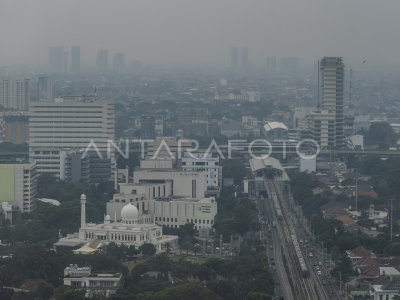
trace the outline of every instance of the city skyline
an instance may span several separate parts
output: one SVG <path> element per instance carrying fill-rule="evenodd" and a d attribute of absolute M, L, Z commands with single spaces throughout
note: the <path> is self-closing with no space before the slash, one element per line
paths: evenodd
<path fill-rule="evenodd" d="M 178 0 L 171 0 L 167 3 L 161 2 L 134 1 L 122 4 L 115 9 L 114 4 L 108 1 L 62 2 L 57 4 L 47 0 L 41 0 L 34 3 L 8 1 L 3 2 L 0 23 L 0 33 L 3 39 L 0 65 L 16 65 L 21 64 L 44 65 L 47 59 L 45 49 L 52 45 L 81 46 L 82 65 L 94 65 L 98 48 L 107 48 L 111 53 L 122 52 L 126 54 L 126 61 L 139 60 L 149 63 L 175 65 L 189 64 L 220 65 L 229 65 L 228 49 L 233 46 L 248 47 L 251 57 L 251 64 L 263 64 L 267 56 L 297 56 L 303 63 L 311 63 L 324 55 L 345 57 L 349 63 L 356 63 L 365 59 L 372 64 L 400 64 L 397 53 L 400 49 L 396 30 L 398 23 L 396 12 L 400 7 L 397 1 L 386 1 L 384 6 L 369 0 L 346 3 L 346 11 L 339 5 L 331 3 L 288 1 L 284 3 L 269 1 L 256 1 L 250 4 L 236 1 L 220 1 L 216 3 L 211 1 L 193 2 Z M 17 21 L 10 18 L 16 10 L 21 14 Z M 18 34 L 11 33 L 9 27 Z M 205 23 L 203 15 L 208 16 Z M 379 21 L 372 23 L 371 18 Z M 336 18 L 340 18 L 340 22 L 336 22 Z M 80 9 L 76 10 L 78 4 Z"/>

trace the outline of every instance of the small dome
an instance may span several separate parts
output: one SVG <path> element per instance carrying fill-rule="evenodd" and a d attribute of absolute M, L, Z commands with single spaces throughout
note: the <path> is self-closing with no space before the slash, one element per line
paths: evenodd
<path fill-rule="evenodd" d="M 129 203 L 122 208 L 121 212 L 121 216 L 122 220 L 137 220 L 139 215 L 138 209 L 133 205 L 130 203 Z"/>
<path fill-rule="evenodd" d="M 105 219 L 106 221 L 110 221 L 111 220 L 110 215 L 106 215 Z"/>

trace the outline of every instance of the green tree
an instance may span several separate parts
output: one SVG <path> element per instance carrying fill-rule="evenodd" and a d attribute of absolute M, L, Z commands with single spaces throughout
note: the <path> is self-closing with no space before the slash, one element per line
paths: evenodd
<path fill-rule="evenodd" d="M 397 140 L 397 135 L 389 123 L 385 122 L 378 122 L 372 124 L 367 132 L 364 132 L 365 138 L 365 142 L 368 144 L 377 144 L 381 146 L 383 148 L 387 148 L 391 145 L 395 143 Z"/>
<path fill-rule="evenodd" d="M 65 286 L 59 286 L 55 291 L 55 299 L 60 300 L 81 300 L 85 298 L 85 291 L 83 290 L 75 290 Z"/>
<path fill-rule="evenodd" d="M 235 185 L 239 185 L 242 183 L 243 179 L 246 175 L 247 174 L 246 169 L 244 165 L 240 160 L 232 159 L 227 159 L 222 161 L 223 173 L 224 178 L 232 178 L 234 179 L 234 183 Z"/>
<path fill-rule="evenodd" d="M 157 251 L 154 245 L 155 244 L 149 243 L 145 243 L 139 247 L 139 251 L 145 256 L 153 256 L 156 252 Z"/>
<path fill-rule="evenodd" d="M 40 283 L 35 292 L 35 296 L 39 298 L 44 300 L 51 299 L 53 295 L 54 291 L 54 290 L 53 286 L 52 286 L 47 283 L 43 282 L 41 283 Z"/>
<path fill-rule="evenodd" d="M 190 223 L 181 226 L 180 227 L 178 231 L 178 243 L 181 249 L 183 249 L 187 251 L 188 252 L 193 246 L 196 241 L 195 237 L 196 231 L 194 227 L 194 224 Z"/>
<path fill-rule="evenodd" d="M 384 250 L 384 254 L 390 256 L 399 256 L 400 254 L 400 242 L 395 242 L 387 245 Z"/>

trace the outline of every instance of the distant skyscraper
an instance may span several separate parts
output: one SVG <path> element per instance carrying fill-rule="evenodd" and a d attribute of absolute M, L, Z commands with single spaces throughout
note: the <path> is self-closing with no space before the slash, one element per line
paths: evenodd
<path fill-rule="evenodd" d="M 69 65 L 69 56 L 67 51 L 64 51 L 64 64 L 63 68 L 65 73 L 69 72 L 68 71 Z"/>
<path fill-rule="evenodd" d="M 318 110 L 312 113 L 310 117 L 310 127 L 313 134 L 313 138 L 319 143 L 321 147 L 331 147 L 340 148 L 344 146 L 344 118 L 343 105 L 344 83 L 344 68 L 343 59 L 339 57 L 324 57 L 319 64 L 319 89 Z"/>
<path fill-rule="evenodd" d="M 231 66 L 233 69 L 237 69 L 239 65 L 239 49 L 236 47 L 232 47 L 231 50 L 230 54 Z"/>
<path fill-rule="evenodd" d="M 320 62 L 320 80 L 321 102 L 321 109 L 332 111 L 335 115 L 335 147 L 342 147 L 344 143 L 344 114 L 343 110 L 344 98 L 344 65 L 342 57 L 324 57 Z"/>
<path fill-rule="evenodd" d="M 37 100 L 41 101 L 44 100 L 48 100 L 52 99 L 52 80 L 50 79 L 46 76 L 41 76 L 43 77 L 39 77 L 38 82 L 38 95 Z"/>
<path fill-rule="evenodd" d="M 108 51 L 105 49 L 100 49 L 97 54 L 96 67 L 97 71 L 103 73 L 107 72 L 108 70 Z"/>
<path fill-rule="evenodd" d="M 5 108 L 19 110 L 28 110 L 29 103 L 30 99 L 30 79 L 20 80 L 11 80 L 8 79 L 0 81 L 0 105 Z"/>
<path fill-rule="evenodd" d="M 125 70 L 125 57 L 124 53 L 115 53 L 113 57 L 113 69 L 114 73 L 122 74 Z"/>
<path fill-rule="evenodd" d="M 266 60 L 266 68 L 267 74 L 271 76 L 271 75 L 275 75 L 277 71 L 277 61 L 275 56 L 268 56 Z"/>
<path fill-rule="evenodd" d="M 249 59 L 248 48 L 246 47 L 241 47 L 240 52 L 240 66 L 242 70 L 247 70 L 249 67 Z"/>
<path fill-rule="evenodd" d="M 78 46 L 75 46 L 71 47 L 71 69 L 70 67 L 71 72 L 75 73 L 79 73 L 80 71 L 80 47 Z"/>
<path fill-rule="evenodd" d="M 65 71 L 65 58 L 64 47 L 60 46 L 55 46 L 57 47 L 49 47 L 49 70 L 54 73 L 61 73 Z"/>

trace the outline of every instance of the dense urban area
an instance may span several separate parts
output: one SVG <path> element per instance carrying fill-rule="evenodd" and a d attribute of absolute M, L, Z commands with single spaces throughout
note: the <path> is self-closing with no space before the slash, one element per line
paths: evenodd
<path fill-rule="evenodd" d="M 80 299 L 143 300 L 222 300 L 315 299 L 400 300 L 400 69 L 371 64 L 368 59 L 346 61 L 346 56 L 321 55 L 309 63 L 296 56 L 265 54 L 263 64 L 252 61 L 252 47 L 240 45 L 225 47 L 225 64 L 214 66 L 189 65 L 181 66 L 153 64 L 104 47 L 93 52 L 94 64 L 87 63 L 79 45 L 63 45 L 42 46 L 48 61 L 43 66 L 0 65 L 0 300 L 76 300 Z"/>

